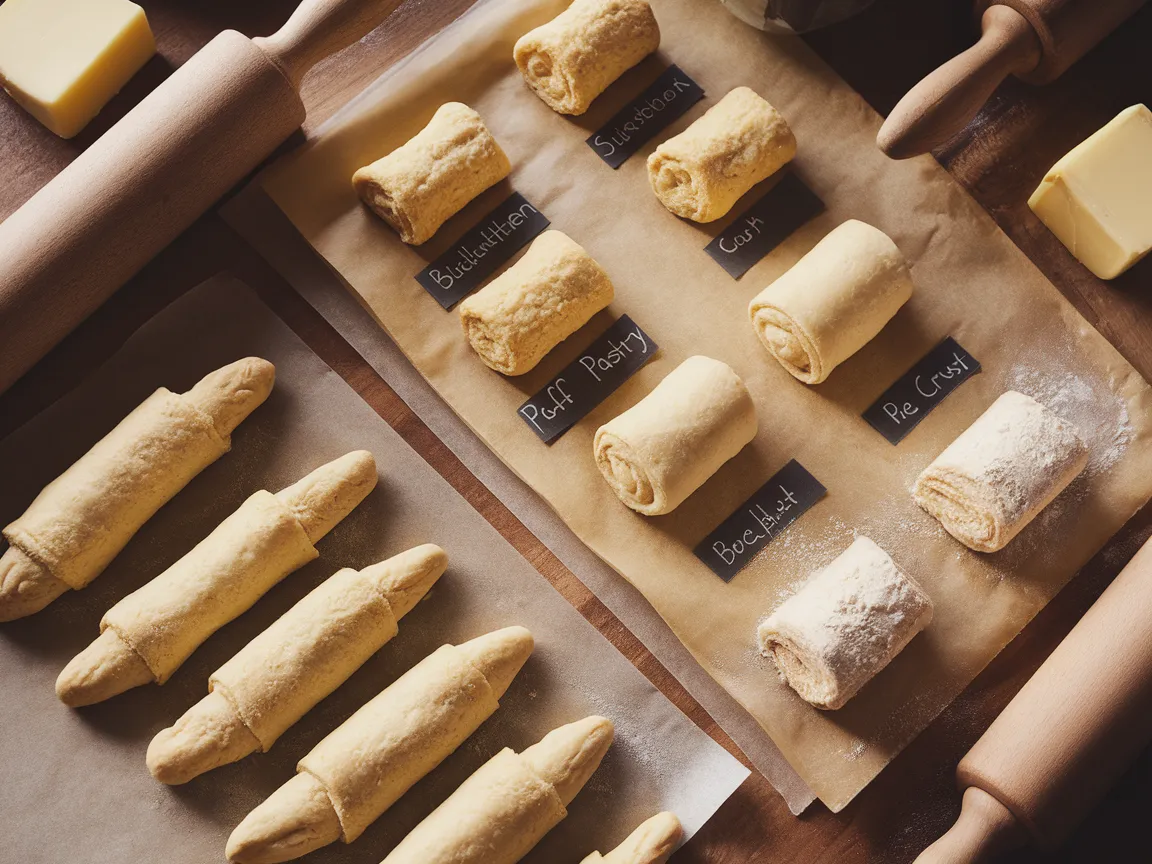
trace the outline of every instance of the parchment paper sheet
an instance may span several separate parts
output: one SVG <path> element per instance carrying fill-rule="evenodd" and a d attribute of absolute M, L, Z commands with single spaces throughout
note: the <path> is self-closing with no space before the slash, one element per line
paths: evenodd
<path fill-rule="evenodd" d="M 679 712 L 370 409 L 242 284 L 220 278 L 188 294 L 143 328 L 81 387 L 0 443 L 6 478 L 0 493 L 0 519 L 12 519 L 38 490 L 159 384 L 183 390 L 205 372 L 248 353 L 266 357 L 278 366 L 273 396 L 235 433 L 233 451 L 205 471 L 151 520 L 102 576 L 85 591 L 69 593 L 39 615 L 0 628 L 1 736 L 0 824 L 4 827 L 4 860 L 27 862 L 200 862 L 222 860 L 226 835 L 247 812 L 293 774 L 296 760 L 364 702 L 442 643 L 459 641 L 516 622 L 533 630 L 538 648 L 491 719 L 454 755 L 411 791 L 353 845 L 333 844 L 308 860 L 374 864 L 465 777 L 503 746 L 523 749 L 557 724 L 600 712 L 616 721 L 617 739 L 604 763 L 560 824 L 525 861 L 574 863 L 593 848 L 609 848 L 642 819 L 661 809 L 674 809 L 691 832 L 699 827 L 747 776 L 748 771 Z M 370 497 L 320 544 L 321 557 L 276 586 L 254 608 L 211 638 L 164 687 L 146 686 L 88 710 L 70 711 L 56 700 L 52 683 L 62 665 L 95 636 L 101 612 L 182 554 L 256 488 L 279 489 L 316 465 L 361 446 L 375 454 L 382 480 Z M 284 735 L 269 752 L 211 772 L 183 787 L 165 787 L 150 778 L 143 761 L 149 738 L 206 693 L 207 675 L 318 583 L 342 566 L 360 567 L 429 540 L 445 547 L 451 566 L 426 599 L 401 622 L 400 633 L 346 683 Z"/>
<path fill-rule="evenodd" d="M 302 150 L 271 169 L 265 187 L 300 231 L 345 279 L 418 369 L 471 427 L 562 516 L 578 536 L 642 591 L 704 668 L 753 714 L 815 793 L 834 811 L 841 808 L 960 691 L 1152 493 L 1148 387 L 1135 371 L 1090 327 L 931 158 L 890 162 L 873 145 L 880 118 L 799 41 L 755 33 L 712 2 L 653 0 L 664 36 L 660 55 L 620 81 L 579 121 L 554 114 L 527 90 L 509 58 L 515 38 L 563 8 L 563 0 L 507 0 L 483 3 L 365 91 Z M 520 191 L 599 260 L 617 284 L 617 302 L 530 374 L 511 381 L 488 371 L 467 347 L 455 315 L 444 313 L 411 277 L 512 189 Z M 708 229 L 675 219 L 660 206 L 648 186 L 643 160 L 659 141 L 679 131 L 735 85 L 749 84 L 784 112 L 800 140 L 796 169 L 829 208 L 735 283 L 702 250 L 726 220 Z M 933 625 L 847 707 L 837 712 L 817 712 L 784 687 L 754 647 L 755 624 L 810 573 L 848 546 L 854 531 L 873 537 L 925 586 L 937 606 Z M 964 550 L 913 504 L 906 490 L 920 470 L 1005 389 L 1029 392 L 1077 424 L 1094 451 L 1089 468 L 1074 486 L 1004 552 L 986 557 Z M 636 402 L 685 357 L 697 352 L 727 361 L 749 384 L 763 420 L 759 437 L 675 513 L 653 520 L 634 514 L 616 500 L 593 466 L 590 441 L 598 425 Z M 760 347 L 745 315 L 748 300 L 847 217 L 863 219 L 890 234 L 912 263 L 918 293 L 879 337 L 817 389 L 797 384 Z M 356 200 L 347 181 L 354 169 L 400 144 L 449 98 L 478 109 L 515 165 L 509 183 L 490 191 L 417 251 L 406 247 Z M 552 447 L 543 446 L 516 414 L 516 407 L 576 355 L 612 317 L 626 312 L 663 347 L 661 354 Z M 693 546 L 792 457 L 828 486 L 829 494 L 726 586 L 690 553 Z M 983 363 L 984 373 L 966 383 L 895 448 L 858 416 L 890 383 L 948 334 Z M 583 140 L 671 61 L 702 84 L 709 96 L 616 172 L 601 163 Z"/>

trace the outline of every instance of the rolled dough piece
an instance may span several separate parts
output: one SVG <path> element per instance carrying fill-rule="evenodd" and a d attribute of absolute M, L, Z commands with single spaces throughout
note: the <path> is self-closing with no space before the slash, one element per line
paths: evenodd
<path fill-rule="evenodd" d="M 1087 463 L 1088 449 L 1072 425 L 1032 398 L 1016 391 L 1007 391 L 935 459 L 917 479 L 911 492 L 917 504 L 940 521 L 945 530 L 971 550 L 993 553 L 1005 547 L 1082 472 Z"/>
<path fill-rule="evenodd" d="M 867 537 L 860 536 L 828 566 L 812 575 L 796 593 L 782 604 L 759 626 L 758 635 L 762 653 L 773 660 L 783 680 L 808 702 L 821 709 L 839 709 L 890 662 L 932 619 L 932 602 L 923 589 L 897 566 L 887 552 Z"/>
<path fill-rule="evenodd" d="M 398 232 L 404 243 L 419 245 L 430 239 L 444 223 L 480 194 L 506 177 L 511 171 L 510 162 L 476 111 L 464 104 L 450 101 L 440 107 L 426 126 L 410 140 L 386 156 L 356 171 L 352 179 L 354 189 L 366 205 Z"/>
<path fill-rule="evenodd" d="M 913 285 L 908 266 L 896 245 L 880 230 L 858 220 L 850 220 L 835 228 L 799 261 L 752 300 L 748 312 L 761 342 L 789 373 L 806 384 L 822 383 L 837 365 L 846 360 L 872 340 L 912 295 Z"/>
<path fill-rule="evenodd" d="M 585 113 L 593 101 L 624 73 L 659 47 L 661 35 L 657 21 L 647 0 L 574 0 L 568 8 L 553 20 L 532 30 L 519 39 L 514 48 L 514 59 L 527 84 L 550 108 L 561 114 L 578 115 Z"/>
<path fill-rule="evenodd" d="M 683 132 L 659 145 L 649 158 L 647 164 L 650 183 L 658 199 L 674 214 L 702 224 L 724 217 L 744 194 L 788 163 L 796 155 L 796 139 L 782 115 L 764 99 L 748 87 L 738 87 L 731 91 Z"/>
<path fill-rule="evenodd" d="M 585 858 L 581 864 L 664 864 L 683 838 L 683 830 L 680 821 L 673 812 L 662 812 L 650 818 L 643 823 L 620 845 L 606 855 L 595 852 Z"/>
<path fill-rule="evenodd" d="M 561 232 L 553 230 L 542 233 L 518 262 L 478 292 L 460 303 L 459 313 L 465 335 L 484 363 L 504 375 L 521 375 L 531 370 L 554 348 L 579 329 L 614 299 L 614 289 L 608 275 L 584 249 Z"/>
<path fill-rule="evenodd" d="M 745 384 L 727 364 L 707 357 L 692 356 L 670 373 L 643 400 L 596 430 L 593 453 L 602 475 L 623 503 L 644 515 L 669 514 L 757 435 L 758 424 L 755 406 Z"/>

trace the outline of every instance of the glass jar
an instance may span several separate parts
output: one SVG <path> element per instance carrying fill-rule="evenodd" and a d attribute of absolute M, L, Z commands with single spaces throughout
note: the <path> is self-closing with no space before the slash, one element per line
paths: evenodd
<path fill-rule="evenodd" d="M 874 0 L 720 0 L 724 5 L 739 18 L 755 27 L 773 32 L 794 34 L 803 33 L 839 22 L 858 13 L 870 5 Z"/>

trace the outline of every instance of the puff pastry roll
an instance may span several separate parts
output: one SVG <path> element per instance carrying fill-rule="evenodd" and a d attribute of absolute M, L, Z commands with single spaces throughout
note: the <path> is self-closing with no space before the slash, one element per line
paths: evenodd
<path fill-rule="evenodd" d="M 941 522 L 945 530 L 971 550 L 993 553 L 1003 548 L 1080 474 L 1087 463 L 1088 449 L 1072 425 L 1032 398 L 1016 391 L 1007 391 L 935 459 L 916 480 L 911 494 L 918 505 Z"/>
<path fill-rule="evenodd" d="M 513 376 L 529 372 L 554 348 L 579 329 L 614 299 L 613 285 L 603 269 L 583 248 L 561 232 L 553 230 L 540 234 L 520 260 L 478 292 L 465 299 L 459 306 L 459 314 L 465 335 L 484 363 L 496 371 Z"/>
<path fill-rule="evenodd" d="M 509 175 L 511 163 L 476 111 L 464 104 L 451 102 L 441 106 L 422 130 L 400 147 L 382 158 L 357 170 L 352 177 L 353 186 L 362 201 L 397 232 L 405 244 L 418 245 L 428 241 L 444 223 L 480 194 Z"/>
<path fill-rule="evenodd" d="M 679 819 L 672 812 L 662 812 L 650 818 L 640 825 L 624 842 L 606 855 L 595 852 L 585 858 L 581 864 L 664 864 L 683 838 L 683 830 Z"/>
<path fill-rule="evenodd" d="M 514 59 L 526 82 L 542 101 L 559 114 L 582 115 L 595 99 L 625 72 L 659 47 L 660 31 L 655 17 L 647 0 L 574 0 L 566 10 L 554 19 L 522 36 L 514 47 Z"/>
<path fill-rule="evenodd" d="M 670 373 L 641 401 L 599 428 L 594 437 L 594 456 L 602 475 L 623 503 L 646 516 L 670 513 L 756 436 L 758 424 L 755 406 L 745 384 L 727 364 L 707 357 L 693 355 Z"/>
<path fill-rule="evenodd" d="M 795 594 L 778 607 L 759 627 L 758 635 L 762 653 L 773 660 L 783 680 L 808 702 L 820 709 L 840 709 L 897 655 L 931 621 L 933 609 L 929 596 L 897 566 L 888 553 L 868 538 L 860 536 L 827 567 L 813 574 Z"/>
<path fill-rule="evenodd" d="M 683 132 L 659 145 L 647 161 L 650 184 L 658 198 L 673 214 L 701 223 L 711 222 L 724 216 L 745 193 L 789 162 L 796 155 L 796 139 L 782 115 L 764 99 L 748 87 L 739 87 L 731 91 Z"/>
<path fill-rule="evenodd" d="M 912 295 L 913 287 L 910 271 L 899 249 L 885 233 L 863 222 L 850 220 L 836 227 L 799 261 L 752 300 L 748 310 L 752 324 L 763 345 L 790 374 L 808 385 L 825 381 L 833 369 L 871 341 Z"/>

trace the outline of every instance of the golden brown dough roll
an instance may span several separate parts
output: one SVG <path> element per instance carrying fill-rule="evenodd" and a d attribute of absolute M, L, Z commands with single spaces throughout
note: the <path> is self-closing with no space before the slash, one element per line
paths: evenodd
<path fill-rule="evenodd" d="M 673 812 L 662 812 L 648 819 L 635 829 L 623 843 L 605 855 L 595 852 L 585 858 L 581 864 L 664 864 L 680 842 L 683 836 L 683 831 L 680 821 Z"/>

